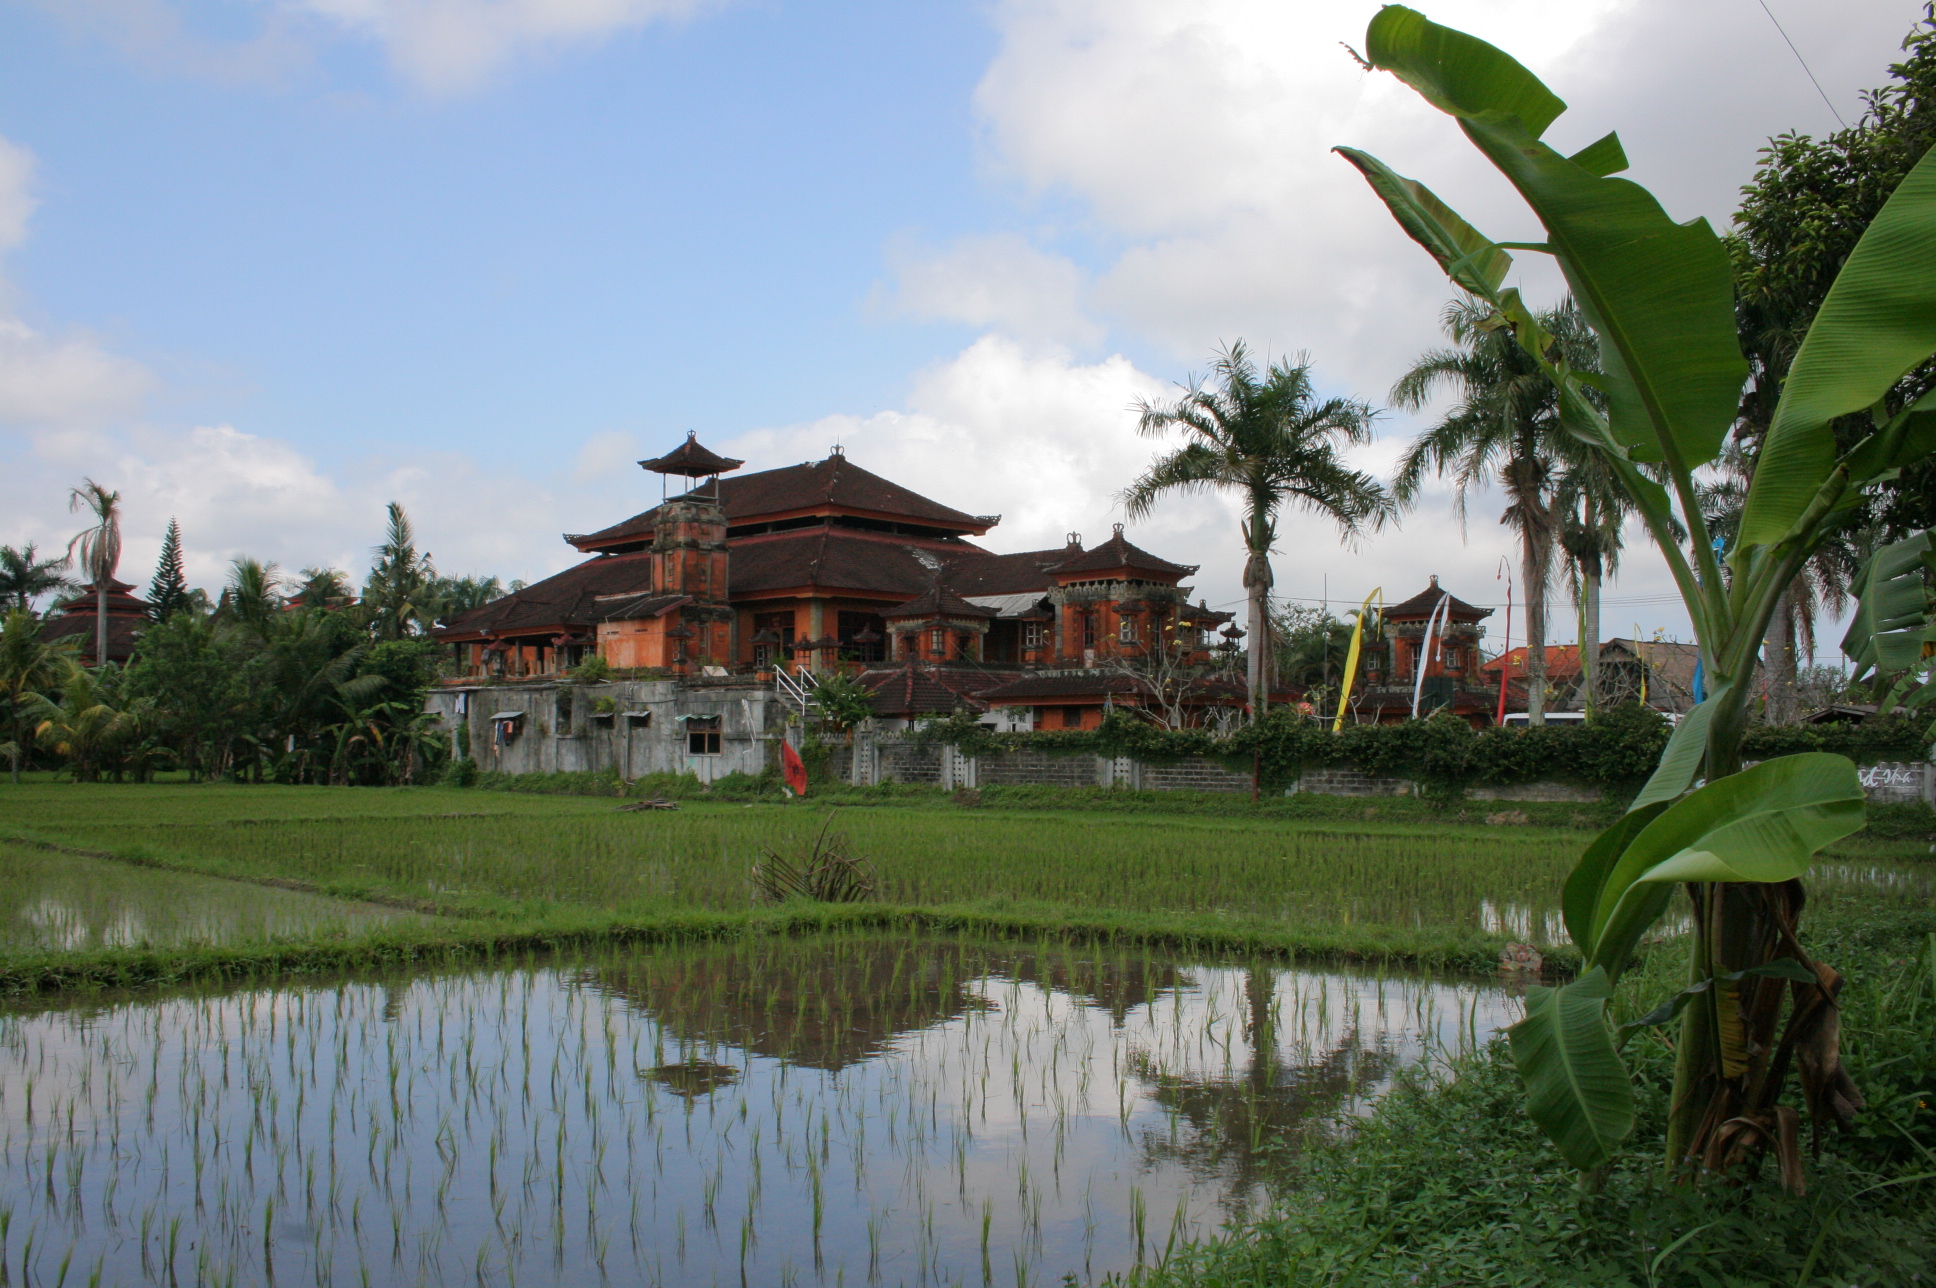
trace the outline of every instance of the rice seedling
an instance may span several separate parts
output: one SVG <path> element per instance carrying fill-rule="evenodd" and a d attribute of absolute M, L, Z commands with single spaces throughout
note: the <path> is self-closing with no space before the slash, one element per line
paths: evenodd
<path fill-rule="evenodd" d="M 1514 1006 L 1490 984 L 1186 957 L 1096 943 L 842 934 L 809 940 L 761 938 L 528 960 L 459 973 L 367 977 L 274 988 L 189 989 L 153 998 L 0 1013 L 0 1255 L 23 1283 L 82 1277 L 113 1283 L 315 1282 L 321 1284 L 700 1282 L 835 1284 L 1048 1283 L 1147 1265 L 1261 1201 L 1265 1177 L 1314 1133 L 1332 1132 L 1431 1052 L 1485 1039 Z"/>

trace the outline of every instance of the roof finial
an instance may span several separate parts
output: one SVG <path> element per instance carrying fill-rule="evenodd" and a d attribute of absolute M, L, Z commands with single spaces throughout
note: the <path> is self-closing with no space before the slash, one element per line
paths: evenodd
<path fill-rule="evenodd" d="M 1124 524 L 1119 522 L 1114 524 L 1113 525 L 1113 533 L 1119 537 L 1124 531 Z"/>
<path fill-rule="evenodd" d="M 1430 587 L 1436 590 L 1439 586 L 1439 579 L 1437 574 L 1432 574 L 1430 577 Z"/>

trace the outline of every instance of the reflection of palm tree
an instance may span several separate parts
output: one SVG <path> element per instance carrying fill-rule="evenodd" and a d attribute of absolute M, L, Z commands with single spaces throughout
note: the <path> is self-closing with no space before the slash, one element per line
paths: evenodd
<path fill-rule="evenodd" d="M 1295 1143 L 1300 1136 L 1327 1123 L 1343 1105 L 1388 1077 L 1397 1065 L 1395 1054 L 1381 1044 L 1367 1044 L 1355 1025 L 1317 1059 L 1298 1064 L 1285 1061 L 1277 1043 L 1276 971 L 1251 969 L 1245 976 L 1245 1038 L 1251 1054 L 1241 1074 L 1231 1078 L 1196 1077 L 1164 1071 L 1146 1055 L 1137 1055 L 1129 1062 L 1132 1073 L 1150 1086 L 1154 1101 L 1190 1124 L 1190 1134 L 1174 1140 L 1156 1131 L 1144 1132 L 1143 1148 L 1148 1159 L 1177 1161 L 1199 1176 L 1227 1175 L 1232 1183 L 1226 1201 L 1236 1203 L 1264 1172 L 1268 1149 Z"/>

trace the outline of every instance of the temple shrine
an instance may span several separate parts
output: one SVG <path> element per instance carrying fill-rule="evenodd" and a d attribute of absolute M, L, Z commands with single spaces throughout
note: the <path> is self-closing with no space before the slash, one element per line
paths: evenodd
<path fill-rule="evenodd" d="M 98 657 L 100 608 L 99 583 L 80 588 L 72 597 L 55 606 L 41 627 L 41 638 L 48 641 L 71 639 L 75 642 L 77 659 L 89 666 L 99 665 L 103 659 Z M 107 582 L 106 615 L 108 629 L 105 661 L 125 665 L 134 655 L 136 638 L 153 620 L 150 603 L 135 595 L 133 586 L 110 577 Z"/>
<path fill-rule="evenodd" d="M 1346 720 L 1367 723 L 1395 723 L 1448 710 L 1479 728 L 1491 723 L 1496 706 L 1496 677 L 1488 688 L 1479 646 L 1486 631 L 1481 624 L 1494 610 L 1472 606 L 1441 588 L 1434 574 L 1425 590 L 1381 612 L 1382 638 L 1368 644 L 1360 660 L 1360 682 L 1349 697 Z"/>
<path fill-rule="evenodd" d="M 990 703 L 963 695 L 984 691 L 1002 706 L 1001 686 L 1028 677 L 1034 688 L 1008 705 L 1095 709 L 1083 721 L 1093 725 L 1116 695 L 1077 693 L 1104 677 L 1083 674 L 1131 663 L 1161 651 L 1199 663 L 1212 657 L 1212 631 L 1232 616 L 1190 603 L 1184 580 L 1198 570 L 1140 550 L 1117 529 L 1093 548 L 1072 532 L 1061 547 L 999 555 L 976 544 L 1000 519 L 953 509 L 859 467 L 837 449 L 821 461 L 740 475 L 741 461 L 713 454 L 690 435 L 675 451 L 639 464 L 668 482 L 661 503 L 608 528 L 563 539 L 588 558 L 574 567 L 449 621 L 437 631 L 465 676 L 512 678 L 553 675 L 597 654 L 613 667 L 698 676 L 754 672 L 857 672 L 866 686 L 909 703 L 918 692 L 939 711 Z M 962 673 L 931 684 L 894 677 L 910 668 Z"/>

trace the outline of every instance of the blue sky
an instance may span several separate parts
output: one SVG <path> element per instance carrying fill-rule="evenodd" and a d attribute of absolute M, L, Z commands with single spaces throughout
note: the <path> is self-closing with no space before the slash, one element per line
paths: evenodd
<path fill-rule="evenodd" d="M 181 516 L 194 580 L 213 585 L 236 554 L 363 569 L 389 498 L 405 500 L 442 568 L 535 578 L 570 561 L 556 534 L 603 526 L 657 497 L 631 462 L 692 430 L 761 468 L 820 456 L 838 440 L 856 461 L 967 510 L 1005 514 L 988 544 L 1008 550 L 1106 535 L 1117 491 L 1153 449 L 1133 434 L 1132 400 L 1165 395 L 1225 340 L 1311 354 L 1324 387 L 1377 401 L 1411 356 L 1433 342 L 1443 282 L 1327 149 L 1343 141 L 1371 147 L 1507 237 L 1525 220 L 1448 124 L 1387 78 L 1362 76 L 1336 42 L 1358 39 L 1375 4 L 1228 0 L 1023 0 L 915 4 L 566 0 L 14 0 L 0 12 L 0 541 L 60 545 L 73 528 L 63 491 L 85 474 L 124 491 L 129 511 L 126 577 L 144 582 L 163 523 Z M 1909 0 L 1771 1 L 1829 94 L 1825 104 L 1754 0 L 1461 0 L 1427 10 L 1507 46 L 1573 103 L 1558 139 L 1622 130 L 1635 171 L 1678 214 L 1723 222 L 1765 136 L 1852 118 L 1921 6 Z M 1354 550 L 1315 520 L 1287 521 L 1278 588 L 1290 596 L 1410 595 L 1432 571 L 1475 603 L 1497 600 L 1496 563 L 1512 549 L 1484 496 L 1463 533 L 1443 494 Z M 1233 511 L 1211 500 L 1175 503 L 1130 532 L 1139 543 L 1204 567 L 1197 583 L 1214 604 L 1238 597 Z M 1686 630 L 1644 546 L 1610 593 L 1608 629 Z M 1415 422 L 1393 415 L 1365 464 L 1385 468 Z"/>

